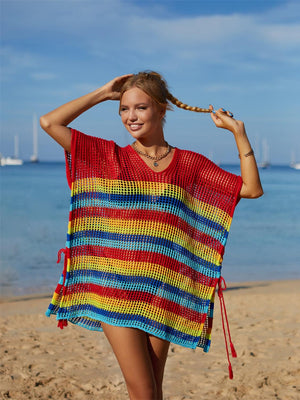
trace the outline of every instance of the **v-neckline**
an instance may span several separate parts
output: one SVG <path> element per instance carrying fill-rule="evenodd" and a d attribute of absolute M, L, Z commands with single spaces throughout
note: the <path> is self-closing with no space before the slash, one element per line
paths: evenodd
<path fill-rule="evenodd" d="M 178 148 L 176 147 L 174 147 L 174 153 L 167 167 L 160 171 L 156 171 L 149 166 L 142 158 L 133 148 L 131 145 L 126 146 L 129 150 L 139 162 L 141 164 L 142 164 L 144 168 L 149 170 L 154 174 L 163 174 L 174 168 L 175 165 L 177 160 L 178 152 Z"/>

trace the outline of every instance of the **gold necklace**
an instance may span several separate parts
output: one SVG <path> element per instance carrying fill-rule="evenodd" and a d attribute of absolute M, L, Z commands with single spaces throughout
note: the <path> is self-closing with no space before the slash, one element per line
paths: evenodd
<path fill-rule="evenodd" d="M 157 161 L 159 161 L 164 158 L 169 154 L 171 150 L 171 146 L 166 142 L 165 142 L 167 146 L 167 150 L 162 155 L 158 156 L 151 156 L 146 153 L 143 152 L 137 148 L 136 142 L 134 142 L 133 145 L 134 150 L 139 154 L 144 156 L 154 161 L 153 164 L 156 168 L 159 165 Z"/>

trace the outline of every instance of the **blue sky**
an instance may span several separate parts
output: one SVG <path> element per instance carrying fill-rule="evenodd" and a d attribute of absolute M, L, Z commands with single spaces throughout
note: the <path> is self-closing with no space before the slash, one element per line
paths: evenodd
<path fill-rule="evenodd" d="M 269 143 L 271 163 L 289 163 L 292 150 L 300 161 L 300 97 L 299 93 L 300 49 L 300 1 L 252 0 L 225 1 L 153 0 L 136 1 L 118 0 L 34 0 L 1 0 L 1 124 L 0 153 L 10 156 L 13 152 L 13 136 L 19 135 L 21 157 L 28 160 L 32 152 L 32 117 L 35 112 L 39 116 L 68 101 L 100 86 L 115 76 L 147 69 L 156 70 L 164 75 L 174 96 L 191 105 L 206 107 L 211 103 L 217 108 L 221 106 L 231 110 L 237 118 L 244 120 L 248 134 L 260 159 L 262 141 Z M 176 109 L 168 114 L 165 128 L 166 138 L 170 144 L 200 152 L 222 162 L 238 162 L 237 153 L 231 134 L 215 128 L 208 114 L 199 114 Z M 121 123 L 116 102 L 106 102 L 93 108 L 73 122 L 72 126 L 89 134 L 111 139 L 124 146 L 131 141 Z M 39 127 L 39 156 L 41 160 L 63 160 L 63 151 Z"/>

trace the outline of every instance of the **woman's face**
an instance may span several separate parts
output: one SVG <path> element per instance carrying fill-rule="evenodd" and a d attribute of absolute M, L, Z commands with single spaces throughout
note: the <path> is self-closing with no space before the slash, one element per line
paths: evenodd
<path fill-rule="evenodd" d="M 162 122 L 165 112 L 157 106 L 150 96 L 140 89 L 135 87 L 125 91 L 120 101 L 120 113 L 122 121 L 124 125 L 133 138 L 138 139 L 144 139 L 152 137 L 150 136 L 161 134 L 162 130 Z"/>

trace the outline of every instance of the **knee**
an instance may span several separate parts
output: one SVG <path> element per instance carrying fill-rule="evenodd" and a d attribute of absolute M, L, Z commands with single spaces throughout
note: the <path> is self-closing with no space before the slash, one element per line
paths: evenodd
<path fill-rule="evenodd" d="M 157 387 L 155 380 L 148 382 L 126 382 L 126 383 L 130 397 L 130 400 L 157 400 L 159 399 Z"/>

